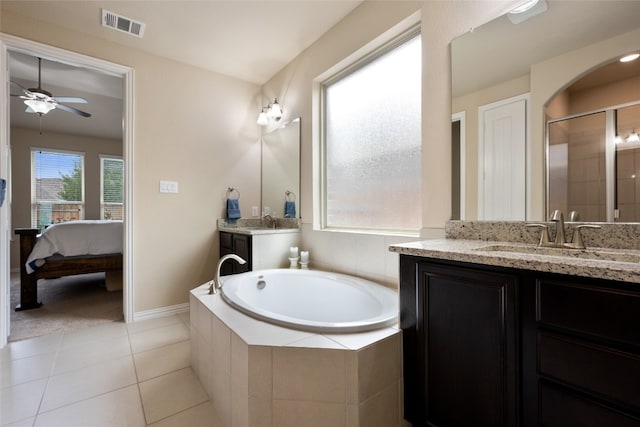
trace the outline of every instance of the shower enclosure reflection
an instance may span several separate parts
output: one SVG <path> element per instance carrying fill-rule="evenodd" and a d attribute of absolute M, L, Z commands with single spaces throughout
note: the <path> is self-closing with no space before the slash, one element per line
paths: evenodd
<path fill-rule="evenodd" d="M 548 121 L 548 206 L 550 210 L 559 209 L 565 212 L 576 211 L 579 215 L 579 221 L 636 222 L 640 220 L 640 141 L 635 140 L 636 128 L 640 128 L 640 104 L 635 104 L 556 119 Z"/>

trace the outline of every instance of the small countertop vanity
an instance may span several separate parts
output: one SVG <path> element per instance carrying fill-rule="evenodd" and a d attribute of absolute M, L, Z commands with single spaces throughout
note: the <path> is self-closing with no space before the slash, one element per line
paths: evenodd
<path fill-rule="evenodd" d="M 228 262 L 223 265 L 221 271 L 221 275 L 235 274 L 254 270 L 270 268 L 285 268 L 289 266 L 288 255 L 290 246 L 298 246 L 300 239 L 299 219 L 265 217 L 265 218 L 240 219 L 234 224 L 229 224 L 223 219 L 218 220 L 218 228 L 220 235 L 219 255 L 236 254 L 248 262 L 241 264 Z"/>
<path fill-rule="evenodd" d="M 640 226 L 636 224 L 599 224 L 602 229 L 582 229 L 587 249 L 540 247 L 540 231 L 523 222 L 483 222 L 451 221 L 446 228 L 447 239 L 392 245 L 389 250 L 400 254 L 400 273 L 401 327 L 403 331 L 405 418 L 415 425 L 450 426 L 454 425 L 553 426 L 579 425 L 584 426 L 640 426 Z M 577 224 L 568 222 L 566 235 L 570 236 Z"/>

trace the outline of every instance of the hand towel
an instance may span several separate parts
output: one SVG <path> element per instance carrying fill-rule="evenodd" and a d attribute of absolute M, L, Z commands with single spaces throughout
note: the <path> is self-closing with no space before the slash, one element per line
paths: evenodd
<path fill-rule="evenodd" d="M 227 222 L 233 224 L 237 222 L 237 220 L 241 218 L 241 214 L 239 206 L 239 199 L 227 199 Z"/>
<path fill-rule="evenodd" d="M 296 210 L 295 201 L 285 201 L 284 214 L 284 218 L 296 218 Z"/>

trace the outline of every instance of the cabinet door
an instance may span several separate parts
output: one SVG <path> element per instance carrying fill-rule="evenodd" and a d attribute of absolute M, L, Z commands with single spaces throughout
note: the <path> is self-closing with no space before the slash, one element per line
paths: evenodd
<path fill-rule="evenodd" d="M 252 262 L 251 245 L 252 247 L 251 236 L 246 235 L 234 234 L 234 253 L 244 259 L 247 262 L 244 264 L 240 264 L 233 261 L 234 273 L 239 273 L 246 272 L 251 270 Z"/>
<path fill-rule="evenodd" d="M 435 263 L 423 262 L 418 265 L 418 324 L 422 326 L 423 339 L 422 358 L 425 387 L 423 401 L 426 422 L 435 426 L 518 426 L 518 360 L 516 340 L 517 321 L 516 308 L 516 276 L 477 269 Z"/>
<path fill-rule="evenodd" d="M 221 275 L 227 275 L 250 271 L 252 270 L 252 248 L 251 236 L 220 231 L 220 244 L 219 251 L 220 257 L 229 254 L 235 254 L 241 257 L 247 261 L 246 264 L 242 265 L 233 261 L 228 261 L 223 264 L 221 268 Z"/>

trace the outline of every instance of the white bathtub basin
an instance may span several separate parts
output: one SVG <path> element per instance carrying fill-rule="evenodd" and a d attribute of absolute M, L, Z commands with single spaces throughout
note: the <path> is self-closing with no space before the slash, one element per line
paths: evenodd
<path fill-rule="evenodd" d="M 395 291 L 370 281 L 346 275 L 312 270 L 282 269 L 269 269 L 249 272 L 222 278 L 222 297 L 231 306 L 253 317 L 286 327 L 322 333 L 346 332 L 359 332 L 391 326 L 397 323 L 399 304 L 398 295 Z"/>

